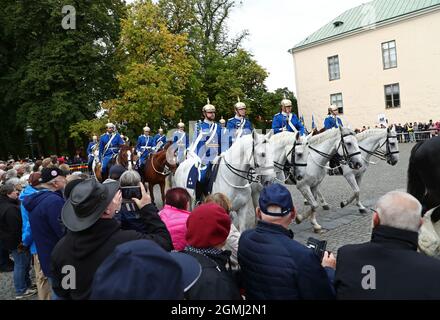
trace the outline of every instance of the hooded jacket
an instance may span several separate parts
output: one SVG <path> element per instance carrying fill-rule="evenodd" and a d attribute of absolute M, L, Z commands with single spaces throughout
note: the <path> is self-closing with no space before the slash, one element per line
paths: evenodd
<path fill-rule="evenodd" d="M 25 198 L 39 191 L 30 185 L 27 185 L 20 194 L 19 199 L 21 203 L 20 207 L 21 211 L 22 223 L 22 237 L 21 242 L 22 240 L 23 245 L 30 248 L 30 254 L 37 254 L 36 246 L 32 236 L 29 219 L 29 214 L 28 210 L 24 207 L 23 203 Z M 45 189 L 40 192 L 46 191 Z"/>
<path fill-rule="evenodd" d="M 94 275 L 96 271 L 103 261 L 112 253 L 116 246 L 125 242 L 142 239 L 148 239 L 154 241 L 167 251 L 171 251 L 173 248 L 170 236 L 166 227 L 160 219 L 157 213 L 158 211 L 154 204 L 149 204 L 139 211 L 141 219 L 143 220 L 147 233 L 142 233 L 132 230 L 121 230 L 119 222 L 114 219 L 99 219 L 94 225 L 87 229 L 79 232 L 75 232 L 67 231 L 66 236 L 61 239 L 53 251 L 52 258 L 53 289 L 58 296 L 64 299 L 83 300 L 89 298 Z M 71 270 L 67 272 L 62 268 L 65 266 L 71 266 L 75 269 L 76 288 L 62 288 L 63 278 L 68 275 Z"/>
<path fill-rule="evenodd" d="M 29 220 L 38 255 L 43 272 L 46 277 L 51 277 L 50 268 L 50 257 L 53 249 L 59 240 L 64 234 L 65 230 L 61 221 L 60 215 L 65 201 L 62 195 L 61 191 L 51 192 L 53 191 L 41 191 L 24 198 L 24 207 L 29 213 Z"/>
<path fill-rule="evenodd" d="M 3 243 L 3 249 L 10 250 L 15 250 L 21 241 L 21 217 L 18 202 L 17 200 L 13 200 L 6 196 L 0 195 L 0 239 Z"/>
<path fill-rule="evenodd" d="M 165 205 L 163 209 L 159 213 L 160 217 L 167 227 L 170 233 L 173 243 L 175 250 L 180 251 L 184 249 L 187 243 L 185 238 L 187 229 L 186 223 L 190 213 L 189 211 L 179 209 L 169 205 Z"/>

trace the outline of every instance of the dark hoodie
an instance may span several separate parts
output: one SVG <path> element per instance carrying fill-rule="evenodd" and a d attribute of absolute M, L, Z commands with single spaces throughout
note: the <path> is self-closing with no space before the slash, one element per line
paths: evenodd
<path fill-rule="evenodd" d="M 18 201 L 3 195 L 0 195 L 0 239 L 3 243 L 3 249 L 10 250 L 15 250 L 21 241 L 21 226 L 22 226 L 20 210 Z"/>
<path fill-rule="evenodd" d="M 158 210 L 153 204 L 149 204 L 139 211 L 141 219 L 143 220 L 147 233 L 141 233 L 131 230 L 121 230 L 119 222 L 114 219 L 99 219 L 92 227 L 80 232 L 74 232 L 68 231 L 65 237 L 61 239 L 55 248 L 52 255 L 52 273 L 54 276 L 53 288 L 56 294 L 63 299 L 85 300 L 89 298 L 94 275 L 100 265 L 113 251 L 117 245 L 130 241 L 142 239 L 148 239 L 153 240 L 168 251 L 173 249 L 171 238 L 165 225 L 157 214 Z M 75 269 L 76 289 L 62 288 L 63 277 L 70 276 L 72 271 L 62 272 L 62 268 L 69 265 Z"/>
<path fill-rule="evenodd" d="M 23 205 L 29 213 L 29 220 L 33 238 L 35 242 L 41 267 L 45 276 L 47 277 L 51 277 L 50 268 L 50 257 L 54 247 L 64 234 L 64 228 L 60 218 L 62 209 L 65 201 L 61 191 L 51 192 L 53 191 L 41 191 L 24 198 Z"/>

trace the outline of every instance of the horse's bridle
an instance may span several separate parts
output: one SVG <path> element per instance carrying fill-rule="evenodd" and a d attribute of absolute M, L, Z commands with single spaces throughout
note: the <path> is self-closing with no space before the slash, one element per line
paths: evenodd
<path fill-rule="evenodd" d="M 361 150 L 372 156 L 374 156 L 382 160 L 390 160 L 390 157 L 394 154 L 398 154 L 401 152 L 399 151 L 391 151 L 389 138 L 390 139 L 397 138 L 397 135 L 390 135 L 390 133 L 388 133 L 386 138 L 384 142 L 374 151 L 370 151 L 365 149 L 360 146 L 359 147 Z M 380 150 L 385 144 L 386 146 L 386 153 L 381 150 Z"/>
<path fill-rule="evenodd" d="M 278 169 L 283 171 L 284 172 L 288 172 L 286 179 L 287 181 L 290 177 L 294 184 L 296 184 L 296 179 L 295 179 L 297 167 L 305 167 L 307 166 L 307 162 L 303 163 L 298 163 L 295 158 L 296 152 L 296 146 L 300 146 L 305 144 L 301 142 L 299 142 L 298 143 L 296 139 L 295 140 L 292 147 L 286 156 L 286 161 L 283 165 L 275 161 L 274 162 L 274 166 Z M 288 161 L 290 155 L 290 162 Z"/>
<path fill-rule="evenodd" d="M 353 157 L 361 154 L 361 150 L 350 154 L 348 151 L 344 138 L 348 136 L 354 136 L 354 133 L 352 132 L 347 133 L 343 134 L 341 130 L 341 139 L 339 144 L 336 150 L 336 154 L 341 147 L 342 147 L 343 155 L 343 161 L 340 163 L 344 162 L 343 164 L 350 162 Z M 316 149 L 311 146 L 309 146 L 309 148 L 320 155 L 329 160 L 333 157 L 333 155 L 325 153 Z"/>
<path fill-rule="evenodd" d="M 248 181 L 249 185 L 251 183 L 258 183 L 262 182 L 260 177 L 264 174 L 258 174 L 257 171 L 261 171 L 262 172 L 265 170 L 273 168 L 272 166 L 265 167 L 261 169 L 260 170 L 261 166 L 256 162 L 255 155 L 255 142 L 253 138 L 252 140 L 252 149 L 251 156 L 253 160 L 254 165 L 250 167 L 247 171 L 238 169 L 229 164 L 224 157 L 222 157 L 228 169 L 234 174 Z"/>
<path fill-rule="evenodd" d="M 166 161 L 164 166 L 164 170 L 162 172 L 157 170 L 154 165 L 154 158 L 156 154 L 153 153 L 151 157 L 151 164 L 154 171 L 158 174 L 165 176 L 167 176 L 171 174 L 171 171 L 168 166 L 168 162 Z"/>

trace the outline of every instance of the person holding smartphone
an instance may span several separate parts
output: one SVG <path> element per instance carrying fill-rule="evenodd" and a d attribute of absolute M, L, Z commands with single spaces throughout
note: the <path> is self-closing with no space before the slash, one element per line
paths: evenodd
<path fill-rule="evenodd" d="M 121 224 L 121 229 L 126 230 L 134 230 L 143 233 L 147 233 L 147 228 L 141 218 L 140 213 L 140 209 L 135 200 L 142 200 L 141 178 L 138 172 L 133 170 L 129 170 L 124 172 L 119 179 L 122 198 L 121 210 L 115 215 L 115 219 L 117 219 Z"/>

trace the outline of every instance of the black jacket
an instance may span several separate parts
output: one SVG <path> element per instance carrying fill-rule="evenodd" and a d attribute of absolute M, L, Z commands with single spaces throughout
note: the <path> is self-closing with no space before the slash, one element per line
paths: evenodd
<path fill-rule="evenodd" d="M 202 272 L 200 277 L 191 289 L 185 293 L 185 299 L 190 300 L 241 300 L 240 292 L 232 271 L 226 269 L 226 265 L 231 252 L 225 251 L 220 255 L 208 255 L 206 256 L 195 252 L 183 251 L 186 253 L 196 258 L 202 267 Z"/>
<path fill-rule="evenodd" d="M 120 224 L 114 219 L 101 219 L 90 228 L 80 232 L 74 232 L 68 231 L 66 235 L 60 240 L 54 249 L 52 255 L 52 272 L 54 279 L 53 289 L 57 295 L 64 299 L 88 299 L 90 295 L 94 274 L 100 265 L 114 250 L 116 246 L 125 242 L 143 239 L 149 239 L 154 241 L 167 251 L 173 250 L 171 238 L 166 227 L 157 214 L 158 210 L 153 204 L 149 204 L 140 210 L 140 214 L 145 224 L 146 229 L 148 233 L 144 234 L 131 230 L 120 230 Z M 75 268 L 76 284 L 76 289 L 68 289 L 62 287 L 62 281 L 64 277 L 70 274 L 71 272 L 62 273 L 63 266 L 71 266 Z"/>
<path fill-rule="evenodd" d="M 333 285 L 334 270 L 330 268 L 323 268 L 317 255 L 310 249 L 293 239 L 293 232 L 280 225 L 270 223 L 263 221 L 258 221 L 257 228 L 244 231 L 239 239 L 238 260 L 241 267 L 241 272 L 247 300 L 299 300 L 334 299 L 335 295 Z"/>
<path fill-rule="evenodd" d="M 335 283 L 338 299 L 440 299 L 440 279 L 439 275 L 440 261 L 417 252 L 418 233 L 385 226 L 379 226 L 373 229 L 371 242 L 360 244 L 343 246 L 338 250 Z M 375 289 L 367 289 L 375 286 Z"/>
<path fill-rule="evenodd" d="M 18 244 L 21 243 L 21 234 L 22 224 L 21 213 L 18 201 L 9 198 L 9 197 L 0 195 L 0 240 L 2 240 L 4 250 L 13 250 L 17 249 Z"/>

